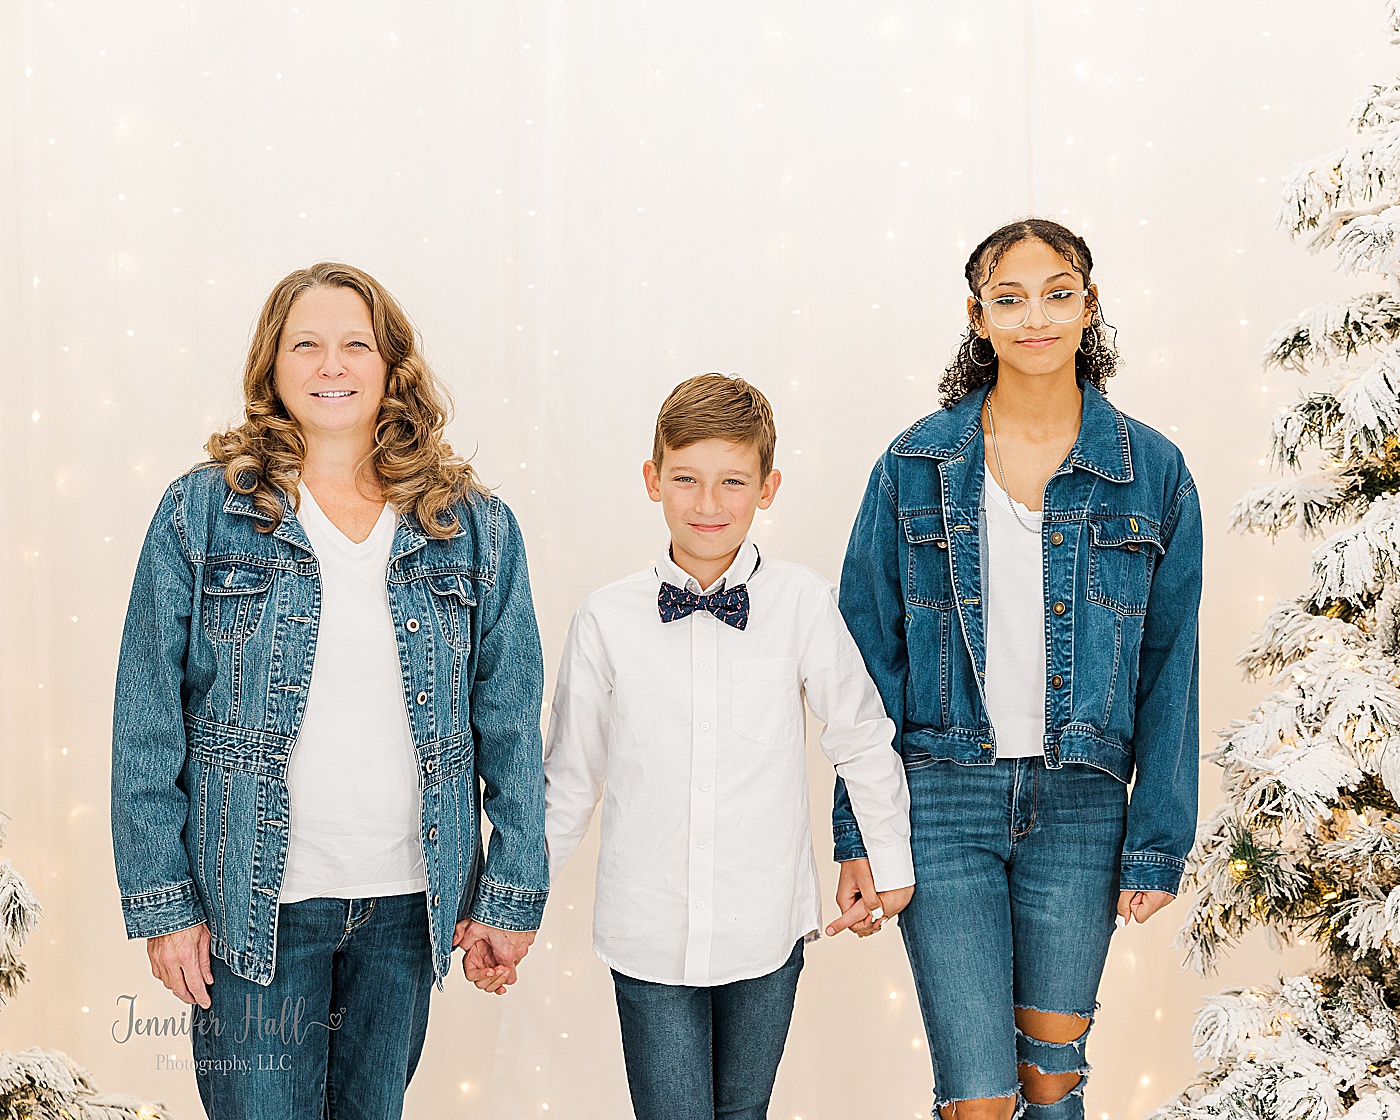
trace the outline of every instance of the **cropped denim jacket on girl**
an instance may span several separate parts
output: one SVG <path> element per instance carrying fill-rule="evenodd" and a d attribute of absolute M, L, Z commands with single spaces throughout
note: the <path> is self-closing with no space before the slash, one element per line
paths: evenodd
<path fill-rule="evenodd" d="M 1046 720 L 1044 760 L 1051 770 L 1070 762 L 1096 767 L 1132 785 L 1119 889 L 1176 891 L 1195 832 L 1198 792 L 1198 612 L 1202 575 L 1202 527 L 1195 485 L 1178 450 L 1165 436 L 1117 411 L 1093 385 L 1082 382 L 1082 421 L 1076 443 L 1044 488 L 1042 537 L 1047 679 L 1043 683 Z M 986 387 L 916 422 L 895 441 L 873 470 L 849 543 L 840 588 L 840 607 L 901 736 L 898 746 L 908 768 L 945 760 L 971 766 L 994 764 L 996 738 L 987 714 L 984 692 L 986 547 L 981 413 Z M 845 791 L 839 785 L 833 819 L 838 861 L 865 854 Z"/>
<path fill-rule="evenodd" d="M 265 985 L 273 975 L 278 902 L 288 847 L 287 766 L 303 718 L 316 646 L 321 595 L 319 564 L 289 502 L 275 531 L 257 531 L 271 520 L 226 484 L 221 464 L 195 468 L 167 488 L 140 554 L 120 652 L 115 699 L 112 788 L 113 849 L 129 937 L 160 936 L 207 921 L 214 953 L 238 975 Z M 385 577 L 400 655 L 403 693 L 417 755 L 430 934 L 438 984 L 449 968 L 455 922 L 467 916 L 506 930 L 538 929 L 548 889 L 540 725 L 543 668 L 521 534 L 507 506 L 492 496 L 456 505 L 460 528 L 450 539 L 428 537 L 412 514 L 400 513 Z M 478 807 L 479 778 L 493 831 L 483 862 Z"/>

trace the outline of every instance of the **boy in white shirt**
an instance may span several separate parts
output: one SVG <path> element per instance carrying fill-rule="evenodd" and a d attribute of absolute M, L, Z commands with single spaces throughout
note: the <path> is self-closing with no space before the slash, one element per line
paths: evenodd
<path fill-rule="evenodd" d="M 772 466 L 776 437 L 770 405 L 760 392 L 740 379 L 710 373 L 681 383 L 665 401 L 656 424 L 653 458 L 642 465 L 649 497 L 661 505 L 672 538 L 654 566 L 593 593 L 576 612 L 562 656 L 545 753 L 547 845 L 553 879 L 579 843 L 601 798 L 603 806 L 594 921 L 594 951 L 613 970 L 629 1086 L 637 1120 L 762 1120 L 790 1023 L 804 942 L 815 938 L 822 919 L 809 823 L 803 700 L 825 721 L 821 747 L 846 783 L 870 859 L 857 876 L 866 889 L 828 929 L 870 933 L 909 902 L 913 889 L 906 782 L 890 721 L 838 610 L 833 584 L 808 568 L 763 556 L 746 535 L 757 510 L 770 507 L 782 478 Z"/>

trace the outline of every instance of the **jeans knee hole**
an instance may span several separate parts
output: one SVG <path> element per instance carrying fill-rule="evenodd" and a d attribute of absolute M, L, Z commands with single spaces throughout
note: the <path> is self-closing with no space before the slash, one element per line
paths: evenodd
<path fill-rule="evenodd" d="M 1028 1102 L 1043 1106 L 1057 1103 L 1069 1097 L 1082 1087 L 1085 1078 L 1082 1073 L 1048 1074 L 1031 1064 L 1024 1064 L 1020 1067 L 1022 1072 L 1022 1092 Z M 1074 1079 L 1061 1090 L 1059 1082 L 1063 1079 L 1071 1077 Z"/>

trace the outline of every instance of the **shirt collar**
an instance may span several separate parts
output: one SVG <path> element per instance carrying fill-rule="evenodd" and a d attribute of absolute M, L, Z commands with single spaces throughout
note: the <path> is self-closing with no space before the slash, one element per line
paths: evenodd
<path fill-rule="evenodd" d="M 708 594 L 720 592 L 747 582 L 757 570 L 760 562 L 759 552 L 755 544 L 746 538 L 737 553 L 734 560 L 722 576 L 710 588 L 701 588 L 695 578 L 684 571 L 673 561 L 669 542 L 664 548 L 656 565 L 655 570 L 660 580 L 696 594 Z"/>

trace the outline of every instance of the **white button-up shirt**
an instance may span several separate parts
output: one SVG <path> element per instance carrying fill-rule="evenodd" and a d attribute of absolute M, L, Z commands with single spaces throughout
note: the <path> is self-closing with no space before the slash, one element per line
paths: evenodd
<path fill-rule="evenodd" d="M 837 607 L 835 586 L 801 565 L 763 559 L 747 540 L 721 580 L 707 590 L 675 565 L 666 549 L 656 566 L 594 592 L 576 612 L 562 656 L 545 754 L 547 845 L 553 878 L 579 844 L 601 797 L 603 804 L 594 919 L 594 949 L 603 961 L 627 976 L 667 984 L 717 985 L 768 974 L 783 965 L 796 941 L 821 927 L 820 891 L 810 829 L 803 700 L 825 725 L 820 745 L 846 783 L 879 891 L 913 885 L 908 791 L 900 755 L 892 746 L 894 730 Z M 746 583 L 751 601 L 748 624 L 742 632 L 701 610 L 671 623 L 661 623 L 657 599 L 662 581 L 702 594 Z"/>

